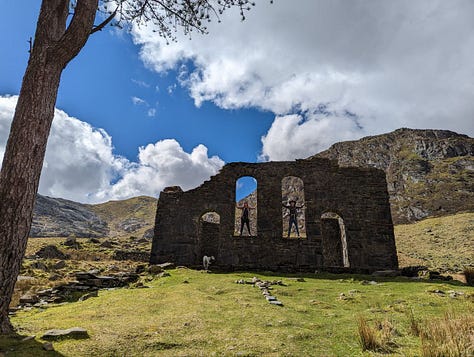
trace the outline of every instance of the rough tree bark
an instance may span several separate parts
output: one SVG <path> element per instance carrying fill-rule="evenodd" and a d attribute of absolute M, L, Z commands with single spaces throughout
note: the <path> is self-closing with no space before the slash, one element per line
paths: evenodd
<path fill-rule="evenodd" d="M 52 122 L 61 73 L 70 60 L 76 56 L 85 44 L 92 30 L 98 4 L 98 0 L 78 0 L 70 24 L 66 27 L 69 14 L 69 0 L 43 0 L 38 20 L 34 43 L 24 77 L 7 144 L 0 175 L 0 334 L 8 334 L 14 332 L 8 316 L 9 306 L 24 254 L 31 224 L 33 209 L 40 178 L 46 146 Z"/>

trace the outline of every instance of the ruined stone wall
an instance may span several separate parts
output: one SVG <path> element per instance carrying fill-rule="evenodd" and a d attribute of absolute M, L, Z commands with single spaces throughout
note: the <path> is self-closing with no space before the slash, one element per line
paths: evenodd
<path fill-rule="evenodd" d="M 324 159 L 314 159 L 289 162 L 249 163 L 232 163 L 223 167 L 221 171 L 196 189 L 184 192 L 179 187 L 167 188 L 160 195 L 156 216 L 155 231 L 150 262 L 157 263 L 171 261 L 179 265 L 200 266 L 203 255 L 214 255 L 216 260 L 213 266 L 225 269 L 259 269 L 289 271 L 341 268 L 333 264 L 339 259 L 324 259 L 321 215 L 326 212 L 334 212 L 344 220 L 350 269 L 357 271 L 368 271 L 397 268 L 397 260 L 392 222 L 384 172 L 376 169 L 346 168 L 338 167 L 335 161 Z M 282 179 L 287 176 L 295 176 L 301 178 L 304 184 L 306 227 L 307 238 L 291 239 L 282 237 Z M 258 206 L 257 233 L 256 237 L 234 236 L 235 203 L 235 183 L 241 176 L 253 176 L 257 181 L 257 202 Z M 213 211 L 220 215 L 220 224 L 214 227 L 202 223 L 200 218 L 204 213 Z M 332 244 L 327 247 L 341 247 L 341 244 Z"/>

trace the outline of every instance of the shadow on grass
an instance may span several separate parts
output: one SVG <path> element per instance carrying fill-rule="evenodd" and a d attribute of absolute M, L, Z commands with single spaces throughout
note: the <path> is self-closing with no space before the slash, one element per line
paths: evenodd
<path fill-rule="evenodd" d="M 290 278 L 303 278 L 312 279 L 335 280 L 362 281 L 391 282 L 416 283 L 441 284 L 456 286 L 469 286 L 466 284 L 457 280 L 441 280 L 433 279 L 435 280 L 423 279 L 415 279 L 403 276 L 389 277 L 382 277 L 366 274 L 358 274 L 340 273 L 340 274 L 324 272 L 316 273 L 287 273 L 267 271 L 218 271 L 210 271 L 210 273 L 217 274 L 242 274 L 256 276 L 261 275 L 271 277 Z"/>
<path fill-rule="evenodd" d="M 43 344 L 35 339 L 23 340 L 29 336 L 24 336 L 17 334 L 11 334 L 13 335 L 4 336 L 0 335 L 0 356 L 5 356 L 38 357 L 47 356 L 49 357 L 54 356 L 56 357 L 65 356 L 60 353 L 56 351 L 47 351 L 43 348 Z"/>

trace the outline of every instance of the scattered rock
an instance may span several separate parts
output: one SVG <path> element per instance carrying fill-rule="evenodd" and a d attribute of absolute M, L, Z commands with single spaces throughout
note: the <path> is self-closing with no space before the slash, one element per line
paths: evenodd
<path fill-rule="evenodd" d="M 370 281 L 364 280 L 359 284 L 364 285 L 377 285 L 380 284 L 375 281 Z"/>
<path fill-rule="evenodd" d="M 355 293 L 360 293 L 360 291 L 356 289 L 352 289 L 354 290 L 350 290 L 348 293 L 352 295 L 357 294 Z"/>
<path fill-rule="evenodd" d="M 54 348 L 52 343 L 50 342 L 44 342 L 42 346 L 43 349 L 47 351 L 54 351 Z"/>
<path fill-rule="evenodd" d="M 89 242 L 95 244 L 99 244 L 100 242 L 101 241 L 97 238 L 93 237 L 89 239 Z"/>
<path fill-rule="evenodd" d="M 402 276 L 411 277 L 418 277 L 420 272 L 428 270 L 429 269 L 425 266 L 409 266 L 401 269 L 400 273 Z"/>
<path fill-rule="evenodd" d="M 165 271 L 162 272 L 157 275 L 157 276 L 161 278 L 164 277 L 172 276 L 171 275 L 171 274 Z"/>
<path fill-rule="evenodd" d="M 27 336 L 22 339 L 21 341 L 24 342 L 29 341 L 35 339 L 35 335 L 30 335 L 32 336 Z"/>
<path fill-rule="evenodd" d="M 20 297 L 19 302 L 21 304 L 34 304 L 38 302 L 39 300 L 39 296 L 35 294 L 27 293 Z"/>
<path fill-rule="evenodd" d="M 116 243 L 109 240 L 106 240 L 100 244 L 100 247 L 107 248 L 113 248 Z"/>
<path fill-rule="evenodd" d="M 157 265 L 161 267 L 161 268 L 165 270 L 169 269 L 173 269 L 175 266 L 175 264 L 170 262 L 165 262 L 167 263 L 157 264 Z"/>
<path fill-rule="evenodd" d="M 35 253 L 38 257 L 46 259 L 69 259 L 69 255 L 66 254 L 59 250 L 56 246 L 52 245 L 47 245 Z"/>
<path fill-rule="evenodd" d="M 93 291 L 84 295 L 79 298 L 79 301 L 84 301 L 88 299 L 93 297 L 97 297 L 98 295 L 98 291 L 96 290 L 94 291 Z"/>
<path fill-rule="evenodd" d="M 144 285 L 143 282 L 138 282 L 136 283 L 131 287 L 136 288 L 149 288 L 149 286 Z"/>
<path fill-rule="evenodd" d="M 41 338 L 45 340 L 55 340 L 63 338 L 69 338 L 80 339 L 89 338 L 89 336 L 87 330 L 83 328 L 79 327 L 75 327 L 63 330 L 59 329 L 53 329 L 46 332 Z"/>
<path fill-rule="evenodd" d="M 450 298 L 458 298 L 456 297 L 461 296 L 465 294 L 462 292 L 450 290 L 451 291 L 447 291 L 447 294 L 448 292 Z"/>
<path fill-rule="evenodd" d="M 48 302 L 41 300 L 39 302 L 33 305 L 33 307 L 40 308 L 45 308 L 48 304 Z"/>
<path fill-rule="evenodd" d="M 155 275 L 163 272 L 164 269 L 161 266 L 157 265 L 150 265 L 148 268 L 148 273 Z"/>
<path fill-rule="evenodd" d="M 42 270 L 47 272 L 48 268 L 43 262 L 39 261 L 35 261 L 29 266 L 31 267 L 29 268 Z"/>
<path fill-rule="evenodd" d="M 68 237 L 62 244 L 65 246 L 75 249 L 81 249 L 82 247 L 80 243 L 78 241 L 77 243 L 76 237 Z"/>
<path fill-rule="evenodd" d="M 283 306 L 283 303 L 281 301 L 275 300 L 271 300 L 273 301 L 269 301 L 270 304 L 279 306 Z"/>
<path fill-rule="evenodd" d="M 288 286 L 281 280 L 277 280 L 279 281 L 272 281 L 272 285 L 273 285 Z"/>

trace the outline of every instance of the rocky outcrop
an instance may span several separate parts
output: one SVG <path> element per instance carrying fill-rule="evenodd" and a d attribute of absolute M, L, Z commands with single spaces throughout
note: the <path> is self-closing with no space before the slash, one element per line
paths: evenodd
<path fill-rule="evenodd" d="M 107 235 L 109 230 L 107 223 L 89 209 L 87 205 L 59 198 L 52 198 L 40 195 L 37 195 L 32 226 L 30 232 L 30 236 L 35 237 L 65 237 L 69 236 L 84 237 L 102 237 Z"/>
<path fill-rule="evenodd" d="M 128 233 L 132 233 L 150 224 L 150 222 L 146 222 L 142 219 L 132 217 L 124 220 L 118 223 L 116 226 L 117 229 Z"/>
<path fill-rule="evenodd" d="M 410 222 L 432 216 L 439 216 L 464 211 L 474 211 L 474 138 L 444 130 L 418 130 L 405 128 L 383 135 L 366 137 L 359 140 L 336 143 L 328 149 L 308 159 L 321 158 L 328 158 L 336 160 L 340 166 L 374 167 L 384 170 L 386 174 L 393 220 L 396 224 Z"/>

